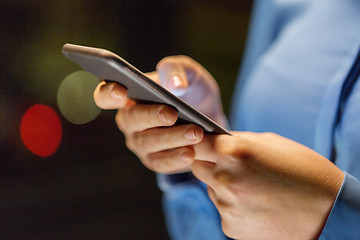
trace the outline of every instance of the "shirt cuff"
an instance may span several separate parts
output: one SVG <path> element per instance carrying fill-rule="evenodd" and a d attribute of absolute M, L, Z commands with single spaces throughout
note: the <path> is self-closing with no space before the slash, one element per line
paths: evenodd
<path fill-rule="evenodd" d="M 190 172 L 185 172 L 187 173 L 173 174 L 168 174 L 170 175 L 164 174 L 157 174 L 157 183 L 159 188 L 164 192 L 168 191 L 172 188 L 176 186 L 187 184 L 192 184 L 201 182 Z"/>
<path fill-rule="evenodd" d="M 323 240 L 336 239 L 360 239 L 360 229 L 359 225 L 360 221 L 360 181 L 351 175 L 345 172 L 345 175 L 343 183 L 333 207 L 331 211 L 328 219 L 319 239 Z"/>

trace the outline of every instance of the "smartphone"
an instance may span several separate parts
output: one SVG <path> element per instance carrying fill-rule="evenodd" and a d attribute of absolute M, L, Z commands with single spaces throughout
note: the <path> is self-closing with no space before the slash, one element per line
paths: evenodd
<path fill-rule="evenodd" d="M 178 112 L 178 120 L 177 124 L 188 123 L 194 123 L 202 127 L 207 133 L 222 134 L 230 134 L 227 130 L 185 102 L 157 83 L 153 81 L 136 68 L 117 55 L 107 50 L 103 49 L 77 45 L 71 44 L 65 44 L 62 48 L 62 53 L 70 60 L 74 62 L 83 69 L 97 77 L 100 80 L 112 81 L 122 84 L 127 90 L 127 96 L 134 101 L 142 103 L 153 103 L 166 104 L 175 108 Z"/>

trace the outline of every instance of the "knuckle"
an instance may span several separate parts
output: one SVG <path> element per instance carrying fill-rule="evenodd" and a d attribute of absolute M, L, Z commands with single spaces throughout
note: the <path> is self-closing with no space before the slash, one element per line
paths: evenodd
<path fill-rule="evenodd" d="M 272 132 L 266 132 L 262 133 L 262 136 L 266 139 L 272 139 L 278 134 L 276 134 Z"/>
<path fill-rule="evenodd" d="M 241 139 L 240 138 L 230 142 L 229 141 L 225 141 L 221 143 L 221 138 L 218 142 L 217 149 L 223 156 L 227 156 L 224 158 L 228 163 L 232 163 L 238 165 L 242 165 L 243 161 L 247 159 L 251 158 L 252 154 L 251 145 L 252 143 L 247 140 Z"/>

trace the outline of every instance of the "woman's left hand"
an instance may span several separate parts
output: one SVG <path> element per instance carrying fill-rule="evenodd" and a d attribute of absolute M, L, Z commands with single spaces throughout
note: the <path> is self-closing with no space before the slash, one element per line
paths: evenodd
<path fill-rule="evenodd" d="M 343 172 L 328 160 L 314 151 L 300 144 L 272 133 L 233 132 L 233 136 L 225 135 L 206 135 L 201 143 L 194 146 L 196 160 L 192 165 L 192 170 L 195 176 L 208 185 L 208 193 L 218 210 L 221 216 L 222 227 L 225 234 L 232 238 L 245 239 L 316 239 L 322 231 L 342 183 L 344 176 Z"/>

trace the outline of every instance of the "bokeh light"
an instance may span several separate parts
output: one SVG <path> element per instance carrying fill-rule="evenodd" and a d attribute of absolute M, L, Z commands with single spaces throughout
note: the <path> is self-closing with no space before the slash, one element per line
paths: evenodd
<path fill-rule="evenodd" d="M 95 119 L 99 114 L 101 110 L 95 105 L 93 98 L 93 92 L 99 82 L 97 78 L 91 74 L 84 71 L 79 71 L 71 74 L 64 79 L 60 85 L 58 91 L 57 98 L 57 102 L 60 110 L 63 115 L 66 119 L 72 123 L 77 124 L 84 124 L 89 122 Z"/>
<path fill-rule="evenodd" d="M 45 105 L 37 104 L 29 108 L 25 113 L 22 118 L 20 125 L 20 134 L 23 142 L 28 149 L 33 153 L 39 156 L 43 157 L 47 157 L 55 153 L 60 145 L 62 138 L 62 127 L 61 122 L 57 114 L 51 107 Z"/>

